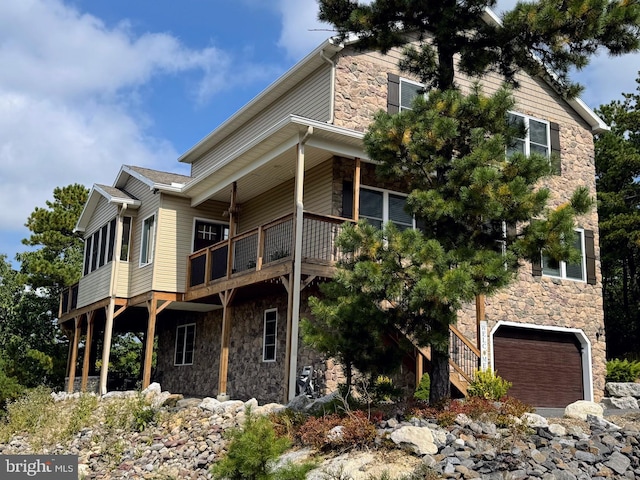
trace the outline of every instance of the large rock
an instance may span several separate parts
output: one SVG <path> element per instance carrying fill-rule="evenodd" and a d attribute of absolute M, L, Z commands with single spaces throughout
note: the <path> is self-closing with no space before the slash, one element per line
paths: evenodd
<path fill-rule="evenodd" d="M 396 444 L 413 452 L 419 455 L 435 454 L 438 452 L 438 448 L 434 441 L 430 428 L 425 428 L 410 426 L 404 426 L 392 432 L 390 436 L 391 440 Z"/>
<path fill-rule="evenodd" d="M 606 384 L 605 388 L 608 393 L 611 397 L 625 397 L 632 396 L 630 397 L 640 398 L 640 383 L 629 383 L 615 382 L 611 382 Z"/>
<path fill-rule="evenodd" d="M 625 397 L 613 397 L 603 398 L 601 403 L 605 408 L 610 409 L 639 409 L 638 401 L 634 397 L 630 396 Z"/>
<path fill-rule="evenodd" d="M 598 417 L 602 417 L 604 410 L 602 406 L 594 402 L 584 400 L 580 400 L 568 405 L 565 409 L 564 416 L 566 417 L 579 419 L 587 421 L 587 415 L 593 415 Z"/>

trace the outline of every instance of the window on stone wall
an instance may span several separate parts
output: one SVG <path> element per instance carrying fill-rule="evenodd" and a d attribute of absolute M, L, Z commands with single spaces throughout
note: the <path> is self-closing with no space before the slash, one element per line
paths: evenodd
<path fill-rule="evenodd" d="M 176 366 L 183 365 L 192 365 L 193 361 L 195 340 L 195 324 L 178 325 L 176 331 L 175 359 L 174 363 Z"/>
<path fill-rule="evenodd" d="M 277 323 L 277 309 L 269 309 L 264 312 L 264 324 L 263 347 L 263 362 L 271 362 L 276 360 Z"/>
<path fill-rule="evenodd" d="M 518 113 L 508 113 L 508 120 L 511 124 L 522 131 L 522 136 L 514 138 L 511 145 L 507 146 L 507 155 L 510 156 L 516 153 L 522 153 L 528 155 L 534 153 L 540 154 L 548 158 L 554 175 L 561 175 L 561 166 L 559 136 L 559 124 L 546 121 Z"/>

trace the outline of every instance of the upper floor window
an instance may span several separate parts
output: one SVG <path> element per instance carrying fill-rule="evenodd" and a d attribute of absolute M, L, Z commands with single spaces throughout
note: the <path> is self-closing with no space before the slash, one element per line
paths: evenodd
<path fill-rule="evenodd" d="M 112 261 L 115 245 L 115 237 L 117 220 L 113 219 L 98 229 L 91 235 L 85 239 L 84 263 L 83 274 L 86 275 Z"/>
<path fill-rule="evenodd" d="M 120 256 L 120 261 L 129 261 L 130 245 L 131 233 L 132 217 L 123 217 L 123 223 L 122 238 Z"/>
<path fill-rule="evenodd" d="M 419 83 L 402 78 L 401 78 L 399 87 L 400 91 L 400 95 L 399 110 L 402 111 L 407 110 L 411 110 L 413 105 L 413 101 L 421 94 L 423 89 L 423 85 Z"/>
<path fill-rule="evenodd" d="M 179 325 L 176 330 L 176 337 L 175 356 L 174 365 L 189 365 L 193 364 L 193 360 L 195 343 L 195 324 Z"/>
<path fill-rule="evenodd" d="M 366 219 L 373 225 L 381 229 L 385 222 L 392 222 L 401 230 L 414 227 L 414 220 L 412 216 L 405 211 L 406 202 L 407 196 L 386 190 L 361 187 L 360 192 L 360 207 L 359 216 Z"/>
<path fill-rule="evenodd" d="M 140 265 L 143 266 L 152 263 L 153 257 L 155 238 L 155 214 L 148 217 L 143 221 L 142 228 L 140 258 Z"/>
<path fill-rule="evenodd" d="M 584 231 L 582 230 L 575 231 L 574 246 L 580 253 L 580 261 L 574 264 L 563 261 L 557 261 L 545 256 L 542 257 L 542 275 L 566 279 L 585 281 L 586 275 L 585 267 L 586 263 L 585 254 L 585 250 Z"/>
<path fill-rule="evenodd" d="M 400 78 L 398 75 L 389 73 L 388 78 L 387 105 L 387 112 L 391 114 L 397 113 L 400 111 L 411 109 L 415 98 L 422 93 L 423 85 L 417 82 L 403 78 Z"/>
<path fill-rule="evenodd" d="M 264 312 L 264 324 L 263 347 L 263 361 L 267 362 L 276 361 L 277 320 L 277 309 L 269 309 Z"/>
<path fill-rule="evenodd" d="M 549 158 L 552 166 L 552 173 L 558 175 L 561 173 L 559 139 L 559 126 L 556 124 L 518 113 L 508 113 L 508 120 L 509 122 L 524 132 L 522 137 L 513 139 L 512 144 L 507 147 L 507 156 L 511 156 L 515 153 L 522 153 L 526 155 L 537 153 Z"/>

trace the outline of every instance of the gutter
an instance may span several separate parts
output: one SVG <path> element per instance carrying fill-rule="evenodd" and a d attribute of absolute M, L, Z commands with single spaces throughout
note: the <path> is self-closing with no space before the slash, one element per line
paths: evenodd
<path fill-rule="evenodd" d="M 335 94 L 335 87 L 336 67 L 336 63 L 330 59 L 325 55 L 324 48 L 320 52 L 320 57 L 324 60 L 329 64 L 331 69 L 330 90 L 330 113 L 329 118 L 327 121 L 328 124 L 334 124 Z"/>

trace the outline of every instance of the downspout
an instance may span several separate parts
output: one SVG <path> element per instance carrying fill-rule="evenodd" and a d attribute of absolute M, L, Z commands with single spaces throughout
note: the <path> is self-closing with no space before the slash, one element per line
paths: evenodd
<path fill-rule="evenodd" d="M 106 319 L 104 337 L 102 357 L 102 364 L 100 374 L 100 394 L 103 395 L 107 393 L 107 385 L 108 367 L 110 354 L 115 306 L 115 302 L 117 295 L 117 279 L 119 267 L 121 246 L 122 242 L 122 227 L 124 214 L 127 208 L 127 204 L 123 202 L 118 215 L 118 220 L 116 228 L 116 243 L 115 243 L 111 278 L 109 292 L 110 297 Z"/>
<path fill-rule="evenodd" d="M 292 294 L 292 310 L 291 315 L 289 372 L 288 393 L 288 400 L 292 400 L 295 396 L 297 373 L 297 364 L 298 344 L 301 290 L 300 292 L 301 281 L 302 247 L 303 229 L 303 215 L 304 207 L 303 203 L 305 156 L 305 145 L 309 138 L 313 133 L 313 127 L 309 126 L 305 134 L 300 140 L 298 146 L 295 185 L 295 239 L 293 257 L 293 281 L 291 282 Z"/>
<path fill-rule="evenodd" d="M 330 92 L 330 113 L 329 118 L 327 121 L 328 124 L 334 124 L 335 95 L 335 85 L 336 67 L 336 63 L 334 62 L 325 55 L 324 50 L 321 50 L 320 57 L 328 63 L 331 67 Z"/>

